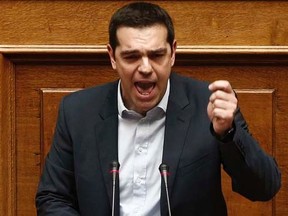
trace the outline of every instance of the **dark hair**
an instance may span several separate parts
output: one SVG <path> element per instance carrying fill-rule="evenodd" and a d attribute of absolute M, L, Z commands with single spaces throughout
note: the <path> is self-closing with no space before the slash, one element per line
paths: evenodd
<path fill-rule="evenodd" d="M 174 34 L 174 29 L 172 20 L 169 14 L 164 9 L 159 6 L 155 4 L 144 2 L 135 2 L 126 5 L 116 11 L 113 15 L 110 21 L 109 28 L 109 42 L 114 52 L 117 45 L 119 44 L 116 33 L 117 33 L 117 29 L 124 26 L 129 27 L 142 28 L 151 26 L 155 24 L 159 24 L 164 25 L 167 29 L 167 41 L 170 45 L 172 49 L 172 47 L 175 35 Z"/>

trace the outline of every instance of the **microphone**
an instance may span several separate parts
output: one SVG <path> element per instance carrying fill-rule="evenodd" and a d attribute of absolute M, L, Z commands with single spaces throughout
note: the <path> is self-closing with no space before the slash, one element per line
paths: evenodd
<path fill-rule="evenodd" d="M 168 188 L 168 180 L 169 170 L 169 166 L 166 164 L 162 163 L 159 167 L 159 170 L 163 178 L 165 186 L 166 197 L 168 206 L 168 210 L 169 216 L 171 216 L 171 210 L 169 197 Z"/>
<path fill-rule="evenodd" d="M 119 173 L 119 169 L 120 165 L 118 161 L 112 161 L 110 165 L 111 169 L 110 172 L 112 175 L 112 216 L 116 215 L 115 214 L 115 199 L 116 183 L 117 176 Z"/>

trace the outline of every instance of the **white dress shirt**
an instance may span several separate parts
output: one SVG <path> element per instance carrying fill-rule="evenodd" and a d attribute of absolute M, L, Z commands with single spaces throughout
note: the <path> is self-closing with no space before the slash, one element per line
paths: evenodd
<path fill-rule="evenodd" d="M 161 176 L 159 170 L 159 166 L 162 162 L 166 112 L 170 88 L 170 82 L 168 81 L 166 92 L 159 104 L 155 107 L 147 112 L 146 116 L 142 116 L 142 115 L 126 108 L 121 97 L 120 81 L 118 85 L 118 117 L 119 121 L 118 132 L 118 155 L 120 166 L 119 175 L 120 197 L 120 216 L 160 216 L 160 204 L 161 182 Z"/>

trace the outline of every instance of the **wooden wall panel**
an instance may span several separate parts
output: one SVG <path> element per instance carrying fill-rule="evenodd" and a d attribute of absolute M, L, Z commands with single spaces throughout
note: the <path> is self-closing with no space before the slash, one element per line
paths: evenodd
<path fill-rule="evenodd" d="M 1 154 L 7 162 L 1 159 L 4 165 L 0 168 L 5 173 L 0 175 L 0 190 L 4 192 L 0 197 L 2 201 L 0 211 L 6 215 L 35 215 L 34 199 L 44 157 L 50 146 L 57 113 L 57 109 L 60 98 L 71 91 L 81 88 L 85 88 L 117 79 L 117 74 L 111 69 L 108 57 L 103 50 L 96 50 L 92 53 L 90 49 L 76 49 L 58 48 L 54 49 L 39 48 L 11 49 L 3 49 L 4 55 L 1 59 L 1 78 L 3 86 L 0 91 L 1 105 L 1 128 L 8 128 L 1 131 Z M 238 48 L 234 50 L 229 49 L 220 51 L 216 56 L 214 48 L 200 51 L 184 49 L 177 50 L 177 63 L 174 70 L 181 74 L 199 79 L 210 81 L 218 79 L 228 79 L 239 94 L 239 102 L 250 126 L 250 130 L 260 142 L 262 147 L 277 159 L 283 176 L 281 190 L 273 201 L 253 203 L 232 192 L 230 187 L 231 182 L 224 172 L 223 188 L 231 216 L 239 216 L 246 215 L 248 211 L 251 215 L 280 216 L 288 214 L 287 200 L 288 184 L 288 163 L 286 159 L 288 154 L 287 141 L 285 126 L 288 119 L 288 103 L 286 99 L 288 95 L 287 83 L 288 79 L 288 49 L 284 49 L 278 54 L 268 49 L 264 56 L 262 48 L 256 49 L 249 53 L 245 51 L 239 52 Z M 11 99 L 5 95 L 9 92 Z M 6 120 L 10 120 L 10 124 L 6 124 Z M 7 141 L 9 145 L 2 145 Z M 6 206 L 10 206 L 9 210 Z"/>
<path fill-rule="evenodd" d="M 79 90 L 78 88 L 45 88 L 40 90 L 41 98 L 40 97 L 41 107 L 41 115 L 40 113 L 41 122 L 40 126 L 41 130 L 40 154 L 41 156 L 40 160 L 41 166 L 41 170 L 44 163 L 45 158 L 47 154 L 48 153 L 53 140 L 53 136 L 58 113 L 59 104 L 62 97 L 72 92 Z"/>
<path fill-rule="evenodd" d="M 284 45 L 288 45 L 288 1 L 237 1 L 229 1 L 218 0 L 214 1 L 151 1 L 158 3 L 168 10 L 174 19 L 176 34 L 179 45 Z M 108 39 L 107 28 L 110 16 L 115 10 L 129 1 L 64 1 L 60 0 L 56 1 L 28 1 L 14 0 L 12 1 L 0 1 L 0 29 L 1 35 L 0 40 L 0 44 L 23 44 L 25 45 L 36 44 L 102 45 L 107 44 Z"/>

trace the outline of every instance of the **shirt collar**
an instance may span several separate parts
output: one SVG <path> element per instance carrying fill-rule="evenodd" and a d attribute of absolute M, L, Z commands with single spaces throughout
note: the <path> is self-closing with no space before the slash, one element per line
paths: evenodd
<path fill-rule="evenodd" d="M 132 110 L 128 110 L 125 106 L 121 95 L 121 89 L 120 84 L 121 86 L 121 80 L 119 80 L 118 85 L 117 95 L 118 107 L 118 113 L 122 118 L 123 116 L 123 112 L 125 112 L 125 113 L 141 117 L 143 117 L 142 115 Z M 153 113 L 156 111 L 154 110 L 159 110 L 159 108 L 165 113 L 166 113 L 168 102 L 169 95 L 170 91 L 170 79 L 168 79 L 167 86 L 165 93 L 163 97 L 156 107 L 153 108 L 147 112 L 147 115 L 149 115 L 149 113 Z"/>

